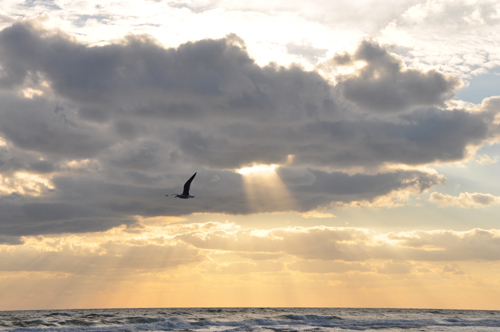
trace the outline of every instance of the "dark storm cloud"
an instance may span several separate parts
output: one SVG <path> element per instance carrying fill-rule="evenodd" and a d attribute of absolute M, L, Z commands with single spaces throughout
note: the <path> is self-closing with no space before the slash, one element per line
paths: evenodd
<path fill-rule="evenodd" d="M 6 176 L 18 171 L 30 173 L 41 174 L 51 173 L 57 170 L 58 166 L 56 161 L 41 159 L 41 155 L 18 150 L 14 151 L 6 147 L 0 147 L 0 174 L 6 175 Z"/>
<path fill-rule="evenodd" d="M 466 155 L 468 145 L 479 145 L 484 140 L 491 137 L 499 129 L 488 124 L 494 120 L 491 113 L 471 113 L 463 110 L 443 111 L 434 107 L 396 116 L 388 120 L 375 118 L 340 119 L 336 121 L 312 121 L 292 126 L 285 126 L 278 123 L 265 123 L 258 126 L 239 124 L 224 126 L 222 131 L 183 130 L 181 134 L 182 142 L 179 146 L 183 153 L 199 163 L 217 167 L 235 168 L 253 162 L 271 164 L 283 164 L 289 155 L 294 155 L 294 165 L 342 167 L 376 167 L 387 162 L 417 165 L 435 162 L 446 162 L 462 160 Z"/>
<path fill-rule="evenodd" d="M 125 146 L 122 145 L 114 149 L 114 154 L 110 160 L 110 162 L 114 167 L 141 171 L 148 171 L 160 167 L 166 163 L 161 159 L 161 154 L 163 146 L 159 142 L 145 141 L 137 141 L 129 143 Z"/>
<path fill-rule="evenodd" d="M 50 34 L 27 24 L 16 24 L 0 33 L 0 56 L 5 68 L 18 68 L 15 75 L 5 70 L 2 79 L 13 87 L 22 83 L 29 77 L 43 76 L 60 95 L 82 104 L 80 112 L 82 117 L 100 122 L 108 117 L 102 113 L 118 110 L 128 111 L 136 115 L 185 119 L 195 117 L 221 116 L 233 118 L 254 120 L 300 120 L 322 109 L 328 111 L 331 104 L 330 87 L 317 73 L 304 72 L 301 68 L 286 68 L 271 66 L 262 68 L 255 64 L 242 46 L 244 41 L 233 35 L 221 40 L 204 40 L 194 43 L 186 43 L 175 49 L 165 49 L 146 37 L 129 36 L 122 43 L 98 47 L 88 47 L 74 42 L 61 34 Z"/>
<path fill-rule="evenodd" d="M 0 235 L 0 245 L 19 245 L 23 243 L 19 237 L 15 236 L 6 236 Z"/>
<path fill-rule="evenodd" d="M 125 172 L 122 178 L 116 175 L 99 178 L 86 176 L 56 177 L 52 182 L 57 189 L 48 195 L 38 198 L 14 197 L 9 199 L 4 196 L 0 202 L 0 234 L 15 235 L 29 235 L 71 232 L 101 231 L 123 224 L 131 224 L 135 222 L 134 216 L 140 215 L 149 217 L 170 215 L 177 216 L 200 212 L 238 214 L 255 212 L 255 208 L 247 200 L 242 177 L 234 172 L 202 170 L 193 183 L 191 193 L 200 198 L 188 201 L 165 197 L 165 194 L 180 193 L 186 178 L 179 177 L 175 178 L 164 176 L 153 179 L 147 178 L 147 173 Z M 330 173 L 312 170 L 296 171 L 282 168 L 278 173 L 297 203 L 292 209 L 299 211 L 306 211 L 335 202 L 349 203 L 353 201 L 363 200 L 370 201 L 396 190 L 408 190 L 420 192 L 438 184 L 442 184 L 444 180 L 440 175 L 421 172 L 397 172 L 373 175 L 360 174 L 351 176 L 341 172 Z M 260 204 L 258 212 L 288 211 L 289 207 L 276 204 Z M 271 201 L 275 199 L 268 193 L 263 192 L 261 199 Z"/>
<path fill-rule="evenodd" d="M 341 79 L 339 86 L 347 99 L 368 110 L 387 113 L 404 111 L 415 106 L 439 105 L 454 96 L 454 91 L 461 86 L 461 81 L 457 77 L 445 75 L 434 70 L 424 71 L 404 68 L 402 60 L 393 55 L 376 43 L 371 41 L 363 41 L 352 57 L 347 54 L 337 55 L 333 58 L 334 62 L 342 65 L 350 61 L 363 61 L 367 64 L 353 75 L 349 75 Z"/>
<path fill-rule="evenodd" d="M 348 203 L 361 200 L 371 201 L 376 198 L 390 193 L 396 190 L 411 190 L 417 192 L 422 192 L 436 185 L 444 184 L 445 180 L 441 175 L 416 171 L 399 171 L 374 175 L 360 174 L 351 175 L 341 172 L 335 172 L 329 173 L 317 170 L 297 171 L 286 169 L 279 169 L 278 171 L 281 178 L 288 186 L 298 200 L 302 196 L 299 201 L 302 205 L 304 211 L 310 210 L 322 205 L 327 205 L 332 202 L 337 202 Z"/>
<path fill-rule="evenodd" d="M 106 132 L 99 128 L 91 126 L 80 121 L 75 117 L 72 109 L 67 109 L 58 102 L 41 97 L 35 97 L 31 99 L 20 99 L 6 94 L 0 96 L 2 102 L 0 109 L 0 130 L 4 137 L 19 147 L 25 150 L 51 154 L 61 155 L 65 157 L 79 157 L 84 158 L 94 156 L 101 150 L 110 146 L 112 142 L 112 138 L 108 136 Z"/>
<path fill-rule="evenodd" d="M 123 215 L 113 214 L 102 208 L 99 204 L 87 205 L 77 199 L 66 198 L 62 199 L 55 197 L 46 197 L 54 202 L 47 202 L 47 199 L 36 199 L 28 197 L 14 196 L 2 196 L 0 199 L 0 208 L 2 212 L 0 219 L 0 233 L 12 236 L 33 235 L 59 233 L 76 233 L 92 231 L 103 231 L 122 224 L 130 224 L 136 221 L 131 218 Z"/>
<path fill-rule="evenodd" d="M 348 65 L 352 64 L 352 58 L 350 54 L 349 53 L 337 54 L 339 53 L 335 54 L 331 61 L 336 65 L 340 65 L 340 66 L 344 65 Z"/>
<path fill-rule="evenodd" d="M 221 40 L 206 40 L 184 44 L 175 49 L 165 49 L 145 37 L 128 37 L 123 43 L 97 47 L 89 47 L 76 43 L 60 33 L 52 34 L 25 24 L 16 24 L 0 33 L 0 50 L 5 67 L 21 68 L 26 77 L 42 77 L 48 79 L 57 93 L 73 102 L 77 113 L 86 124 L 75 120 L 65 125 L 74 125 L 67 134 L 59 127 L 49 134 L 43 127 L 33 129 L 24 112 L 8 118 L 3 131 L 14 142 L 24 148 L 70 153 L 92 156 L 113 143 L 98 130 L 97 123 L 110 122 L 117 138 L 132 140 L 151 135 L 177 145 L 177 150 L 188 160 L 205 166 L 217 168 L 236 168 L 253 163 L 282 163 L 291 154 L 296 156 L 296 161 L 308 166 L 325 165 L 373 167 L 387 162 L 423 164 L 439 161 L 452 161 L 464 158 L 467 145 L 479 143 L 490 136 L 487 124 L 492 118 L 486 114 L 473 114 L 463 110 L 447 112 L 431 107 L 425 110 L 414 110 L 406 114 L 371 118 L 356 110 L 343 107 L 342 92 L 352 102 L 379 113 L 384 111 L 397 112 L 424 105 L 440 104 L 451 96 L 459 80 L 434 71 L 424 72 L 413 69 L 404 69 L 401 61 L 373 42 L 363 42 L 351 58 L 366 61 L 367 65 L 355 74 L 346 77 L 334 88 L 316 73 L 294 67 L 286 68 L 274 66 L 259 67 L 247 54 L 242 40 L 233 35 Z M 38 123 L 48 122 L 48 118 L 36 119 L 37 113 L 29 118 Z M 8 129 L 25 126 L 25 131 Z M 7 70 L 3 79 L 10 78 Z M 435 139 L 430 145 L 429 137 Z"/>
<path fill-rule="evenodd" d="M 106 122 L 110 117 L 107 111 L 97 107 L 83 107 L 79 109 L 78 114 L 81 119 L 86 120 L 91 122 L 95 122 L 99 123 Z"/>
<path fill-rule="evenodd" d="M 387 164 L 417 165 L 463 160 L 469 146 L 479 146 L 499 133 L 494 119 L 500 108 L 493 97 L 479 112 L 438 108 L 458 84 L 458 80 L 433 71 L 427 72 L 404 68 L 401 61 L 373 42 L 363 42 L 357 52 L 335 57 L 337 65 L 363 59 L 368 65 L 351 76 L 341 77 L 339 85 L 333 86 L 316 72 L 307 72 L 299 67 L 259 66 L 250 58 L 241 39 L 233 34 L 221 39 L 190 42 L 175 48 L 164 48 L 148 36 L 130 36 L 114 44 L 92 47 L 81 44 L 59 31 L 49 31 L 28 23 L 17 23 L 0 32 L 0 135 L 7 143 L 0 146 L 0 173 L 5 179 L 1 199 L 0 234 L 14 235 L 96 231 L 134 222 L 134 216 L 184 215 L 199 212 L 218 212 L 235 214 L 291 210 L 304 211 L 337 203 L 370 202 L 396 191 L 422 192 L 445 181 L 440 175 L 411 170 L 379 171 Z M 287 165 L 277 171 L 296 204 L 292 207 L 278 204 L 263 205 L 257 209 L 249 203 L 243 178 L 232 170 L 255 163 Z M 182 185 L 196 170 L 198 174 L 191 189 L 197 198 L 187 203 L 164 195 L 182 192 Z M 40 184 L 36 191 L 27 184 L 29 178 L 13 183 L 15 173 L 20 171 L 48 179 L 52 187 Z"/>

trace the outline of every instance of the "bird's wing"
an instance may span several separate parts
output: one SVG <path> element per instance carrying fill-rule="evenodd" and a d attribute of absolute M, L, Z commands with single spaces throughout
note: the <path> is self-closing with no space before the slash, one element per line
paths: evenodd
<path fill-rule="evenodd" d="M 184 189 L 182 195 L 187 195 L 185 196 L 189 195 L 189 192 L 191 183 L 196 175 L 197 173 L 195 172 L 193 176 L 184 184 Z"/>

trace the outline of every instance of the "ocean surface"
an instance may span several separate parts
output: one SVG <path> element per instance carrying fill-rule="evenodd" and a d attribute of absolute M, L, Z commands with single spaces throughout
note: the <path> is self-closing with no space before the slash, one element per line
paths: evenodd
<path fill-rule="evenodd" d="M 156 308 L 152 309 L 104 309 L 70 310 L 16 311 L 0 311 L 0 331 L 94 331 L 98 332 L 111 331 L 283 331 L 452 331 L 500 331 L 500 311 L 446 310 L 418 309 L 358 309 L 352 308 L 201 308 L 163 309 Z"/>

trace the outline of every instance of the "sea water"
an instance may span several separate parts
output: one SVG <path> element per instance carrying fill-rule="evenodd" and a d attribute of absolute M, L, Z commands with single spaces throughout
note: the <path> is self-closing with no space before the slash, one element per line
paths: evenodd
<path fill-rule="evenodd" d="M 93 331 L 98 332 L 113 331 L 235 331 L 394 331 L 500 331 L 500 311 L 450 310 L 410 309 L 373 309 L 351 308 L 190 308 L 174 309 L 151 308 L 147 309 L 103 309 L 69 310 L 17 311 L 0 311 L 0 331 Z"/>

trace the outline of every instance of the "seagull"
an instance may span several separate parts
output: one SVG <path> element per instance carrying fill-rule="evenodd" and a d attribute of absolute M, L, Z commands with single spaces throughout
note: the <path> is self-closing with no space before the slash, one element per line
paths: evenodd
<path fill-rule="evenodd" d="M 193 198 L 196 196 L 193 196 L 189 195 L 189 191 L 191 183 L 196 175 L 197 173 L 196 171 L 192 176 L 184 185 L 184 189 L 182 194 L 172 194 L 176 197 L 183 199 Z M 168 196 L 167 194 L 166 196 Z"/>

